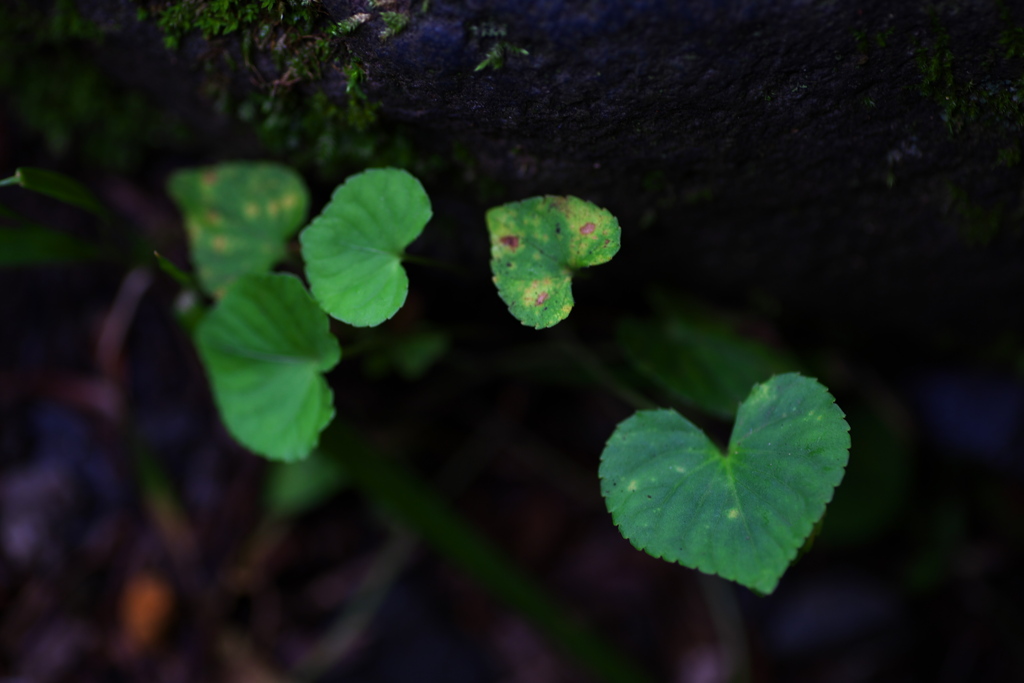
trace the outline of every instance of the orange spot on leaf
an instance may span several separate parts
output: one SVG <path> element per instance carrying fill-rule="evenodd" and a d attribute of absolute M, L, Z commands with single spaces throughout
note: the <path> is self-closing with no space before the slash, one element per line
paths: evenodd
<path fill-rule="evenodd" d="M 589 235 L 594 233 L 596 229 L 596 224 L 589 222 L 585 224 L 580 228 L 580 233 L 585 235 Z"/>

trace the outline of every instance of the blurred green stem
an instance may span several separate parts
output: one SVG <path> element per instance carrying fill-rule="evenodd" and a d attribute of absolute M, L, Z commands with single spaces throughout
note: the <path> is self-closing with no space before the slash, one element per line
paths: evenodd
<path fill-rule="evenodd" d="M 610 644 L 597 637 L 574 619 L 528 576 L 517 570 L 501 552 L 468 524 L 430 488 L 397 465 L 368 447 L 352 431 L 336 422 L 322 436 L 322 449 L 342 457 L 355 484 L 367 495 L 415 532 L 438 553 L 469 574 L 496 597 L 531 620 L 540 631 L 599 679 L 611 683 L 645 683 L 651 681 L 647 674 L 622 655 Z"/>

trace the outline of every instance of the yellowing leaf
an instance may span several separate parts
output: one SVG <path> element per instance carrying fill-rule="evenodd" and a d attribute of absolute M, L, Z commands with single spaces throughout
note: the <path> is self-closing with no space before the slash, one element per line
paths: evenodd
<path fill-rule="evenodd" d="M 309 200 L 308 191 L 302 178 L 291 168 L 277 164 L 260 162 L 231 162 L 213 166 L 179 171 L 172 176 L 168 184 L 169 192 L 183 214 L 193 262 L 200 282 L 206 292 L 219 296 L 226 285 L 241 275 L 267 273 L 285 254 L 285 244 L 307 218 Z"/>
<path fill-rule="evenodd" d="M 512 315 L 524 324 L 538 329 L 553 326 L 568 316 L 574 304 L 571 283 L 574 273 L 582 268 L 607 262 L 617 253 L 620 245 L 620 229 L 616 218 L 608 211 L 575 197 L 542 196 L 491 208 L 486 217 L 491 241 L 491 268 L 500 297 L 507 304 Z"/>

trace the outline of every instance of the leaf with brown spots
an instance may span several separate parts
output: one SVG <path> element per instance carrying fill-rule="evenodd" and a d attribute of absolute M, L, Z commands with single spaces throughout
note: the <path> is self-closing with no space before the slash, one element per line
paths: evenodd
<path fill-rule="evenodd" d="M 213 166 L 179 171 L 172 176 L 168 185 L 169 192 L 181 210 L 199 282 L 208 293 L 220 296 L 227 285 L 241 275 L 267 273 L 285 254 L 285 243 L 306 220 L 309 203 L 309 193 L 302 178 L 292 169 L 278 164 L 261 162 L 230 162 Z"/>
<path fill-rule="evenodd" d="M 607 262 L 616 254 L 620 245 L 620 229 L 616 218 L 608 211 L 575 197 L 543 196 L 494 207 L 486 214 L 491 240 L 491 268 L 500 297 L 507 304 L 512 315 L 526 325 L 539 329 L 553 326 L 569 315 L 574 303 L 571 287 L 572 276 L 579 269 Z"/>

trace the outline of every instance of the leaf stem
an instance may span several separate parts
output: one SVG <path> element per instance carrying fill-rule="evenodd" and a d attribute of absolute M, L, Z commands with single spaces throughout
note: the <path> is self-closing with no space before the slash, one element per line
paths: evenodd
<path fill-rule="evenodd" d="M 751 679 L 750 665 L 748 655 L 749 646 L 747 640 L 743 616 L 732 585 L 718 577 L 696 572 L 702 595 L 718 638 L 727 673 L 726 680 L 730 683 L 748 683 Z"/>
<path fill-rule="evenodd" d="M 401 256 L 402 261 L 427 267 L 444 270 L 466 276 L 470 276 L 469 271 L 462 267 L 442 261 L 418 255 L 405 253 L 403 252 Z"/>
<path fill-rule="evenodd" d="M 651 400 L 616 377 L 601 360 L 584 345 L 575 339 L 567 335 L 561 341 L 560 345 L 563 351 L 595 380 L 606 389 L 637 410 L 646 410 L 659 408 L 658 404 Z"/>

